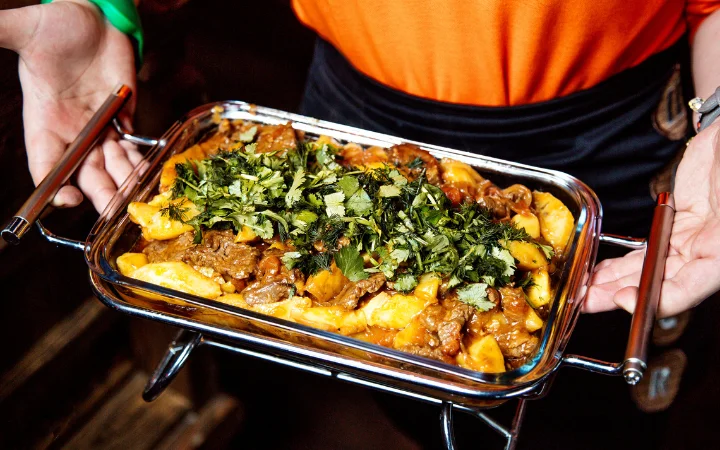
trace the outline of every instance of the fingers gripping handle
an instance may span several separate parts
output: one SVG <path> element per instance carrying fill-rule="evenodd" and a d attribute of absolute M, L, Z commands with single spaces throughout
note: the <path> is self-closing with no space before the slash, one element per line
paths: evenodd
<path fill-rule="evenodd" d="M 43 210 L 52 200 L 57 192 L 72 175 L 89 152 L 94 146 L 101 136 L 106 127 L 112 120 L 125 104 L 132 94 L 132 90 L 127 85 L 120 85 L 106 100 L 71 144 L 52 170 L 42 181 L 5 228 L 1 232 L 2 236 L 8 243 L 17 244 L 30 227 L 39 217 Z"/>
<path fill-rule="evenodd" d="M 639 285 L 638 296 L 632 321 L 623 367 L 623 374 L 628 384 L 635 385 L 640 381 L 646 368 L 648 343 L 653 326 L 660 298 L 661 290 L 675 212 L 675 207 L 672 193 L 665 192 L 658 195 L 657 204 L 655 209 Z"/>

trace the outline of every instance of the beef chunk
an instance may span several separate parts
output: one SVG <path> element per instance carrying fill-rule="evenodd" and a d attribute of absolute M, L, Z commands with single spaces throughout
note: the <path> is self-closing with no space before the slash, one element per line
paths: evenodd
<path fill-rule="evenodd" d="M 274 248 L 269 248 L 264 252 L 254 272 L 255 280 L 247 285 L 242 291 L 243 298 L 248 304 L 252 305 L 272 303 L 284 300 L 288 298 L 297 290 L 296 281 L 304 279 L 302 273 L 296 269 L 290 270 L 283 264 L 280 258 L 285 251 Z"/>
<path fill-rule="evenodd" d="M 194 246 L 193 242 L 194 236 L 194 232 L 186 232 L 176 238 L 168 240 L 163 240 L 151 241 L 143 250 L 147 257 L 150 263 L 170 261 L 182 261 L 185 254 L 188 250 Z"/>
<path fill-rule="evenodd" d="M 395 165 L 409 178 L 413 180 L 425 170 L 425 175 L 429 183 L 434 185 L 438 185 L 440 181 L 439 166 L 437 159 L 424 150 L 413 144 L 399 144 L 388 149 L 389 159 L 391 163 Z M 416 159 L 420 159 L 424 164 L 413 168 L 409 167 Z"/>
<path fill-rule="evenodd" d="M 239 280 L 248 278 L 255 269 L 259 252 L 258 250 L 245 244 L 234 242 L 234 233 L 230 230 L 216 231 L 212 230 L 204 233 L 202 243 L 198 245 L 193 244 L 194 233 L 189 231 L 174 239 L 152 242 L 142 251 L 147 255 L 150 262 L 174 261 L 182 261 L 192 266 L 209 267 L 222 275 L 226 275 L 234 279 Z"/>
<path fill-rule="evenodd" d="M 386 279 L 384 275 L 380 273 L 371 276 L 367 279 L 349 283 L 345 286 L 341 292 L 329 302 L 329 304 L 342 306 L 346 309 L 351 310 L 356 308 L 359 300 L 366 294 L 378 291 L 385 283 Z"/>
<path fill-rule="evenodd" d="M 234 242 L 235 237 L 232 230 L 213 231 L 204 232 L 203 243 L 188 249 L 183 258 L 184 261 L 191 265 L 213 268 L 218 273 L 237 279 L 244 279 L 249 277 L 255 269 L 259 253 L 257 249 L 246 244 Z"/>

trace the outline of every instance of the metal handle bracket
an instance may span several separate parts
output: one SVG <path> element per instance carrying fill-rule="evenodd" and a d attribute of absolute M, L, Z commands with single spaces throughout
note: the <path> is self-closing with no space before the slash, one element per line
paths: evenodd
<path fill-rule="evenodd" d="M 132 90 L 127 85 L 119 85 L 95 113 L 50 172 L 41 182 L 0 234 L 8 243 L 18 244 L 23 236 L 40 216 L 45 207 L 51 202 L 57 192 L 72 175 L 86 156 L 95 145 L 110 122 L 123 107 L 132 94 Z"/>
<path fill-rule="evenodd" d="M 623 374 L 628 384 L 635 385 L 641 380 L 647 367 L 647 350 L 659 303 L 665 267 L 670 241 L 675 212 L 674 198 L 670 192 L 663 192 L 658 195 L 639 285 L 637 300 L 631 326 L 623 367 Z"/>
<path fill-rule="evenodd" d="M 607 234 L 600 235 L 600 241 L 606 243 L 632 249 L 646 249 L 638 292 L 638 296 L 629 334 L 624 362 L 612 363 L 576 355 L 567 355 L 562 358 L 561 364 L 607 375 L 623 375 L 627 384 L 634 385 L 641 380 L 647 367 L 647 349 L 658 306 L 666 261 L 669 248 L 675 209 L 672 193 L 664 192 L 658 195 L 649 237 L 648 240 Z"/>

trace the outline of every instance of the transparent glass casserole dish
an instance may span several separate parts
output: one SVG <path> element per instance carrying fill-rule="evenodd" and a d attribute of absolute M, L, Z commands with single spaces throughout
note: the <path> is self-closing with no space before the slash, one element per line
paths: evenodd
<path fill-rule="evenodd" d="M 149 381 L 144 396 L 149 401 L 160 395 L 197 345 L 210 345 L 425 401 L 443 404 L 443 431 L 448 447 L 452 447 L 451 413 L 454 409 L 475 414 L 506 436 L 509 446 L 513 445 L 524 412 L 524 400 L 545 395 L 552 374 L 564 364 L 611 375 L 625 374 L 628 383 L 635 384 L 642 375 L 647 337 L 656 306 L 657 266 L 664 267 L 663 238 L 668 232 L 666 211 L 672 208 L 672 197 L 660 197 L 649 241 L 647 269 L 643 276 L 649 287 L 640 293 L 648 307 L 638 308 L 633 321 L 626 359 L 623 363 L 609 363 L 563 353 L 580 311 L 594 265 L 598 246 L 601 241 L 630 248 L 645 248 L 645 240 L 600 234 L 602 211 L 598 198 L 585 184 L 566 174 L 389 136 L 236 101 L 227 101 L 199 107 L 171 126 L 159 140 L 130 135 L 114 120 L 115 127 L 125 139 L 151 147 L 144 160 L 126 181 L 96 223 L 84 243 L 54 236 L 38 222 L 39 228 L 49 241 L 83 250 L 90 272 L 90 282 L 98 298 L 109 307 L 133 315 L 174 325 L 183 329 Z M 386 147 L 402 143 L 414 143 L 438 158 L 447 157 L 470 164 L 483 176 L 502 186 L 520 183 L 531 189 L 552 193 L 569 208 L 575 220 L 575 228 L 555 283 L 555 294 L 534 355 L 522 367 L 499 374 L 482 373 L 276 318 L 125 277 L 118 270 L 115 262 L 118 256 L 130 250 L 140 236 L 140 228 L 129 220 L 126 210 L 130 201 L 146 201 L 156 193 L 162 165 L 166 159 L 194 144 L 216 128 L 220 119 L 240 119 L 261 124 L 281 124 L 288 123 L 311 139 L 324 134 L 344 143 Z M 518 414 L 511 430 L 506 430 L 481 413 L 481 409 L 498 405 L 512 398 L 520 399 Z M 114 114 L 105 115 L 94 128 L 103 128 Z M 29 223 L 33 222 L 20 213 L 15 217 Z M 14 231 L 12 223 L 2 234 Z"/>

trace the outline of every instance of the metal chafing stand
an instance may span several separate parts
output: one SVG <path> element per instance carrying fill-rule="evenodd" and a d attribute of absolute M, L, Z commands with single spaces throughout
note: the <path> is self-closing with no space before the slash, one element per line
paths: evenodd
<path fill-rule="evenodd" d="M 507 450 L 515 447 L 528 400 L 545 396 L 553 374 L 562 367 L 575 367 L 607 375 L 623 375 L 629 385 L 639 382 L 646 368 L 648 341 L 656 313 L 674 213 L 672 194 L 659 194 L 649 238 L 645 240 L 600 233 L 602 210 L 595 194 L 581 182 L 565 174 L 435 146 L 413 142 L 437 157 L 449 157 L 466 162 L 498 183 L 515 182 L 554 193 L 572 210 L 577 226 L 571 242 L 536 354 L 523 367 L 501 374 L 485 374 L 412 355 L 127 278 L 116 271 L 115 258 L 132 246 L 138 236 L 137 227 L 130 223 L 125 212 L 128 202 L 145 200 L 155 192 L 163 160 L 194 143 L 217 125 L 218 119 L 242 119 L 264 124 L 289 123 L 309 137 L 327 135 L 343 142 L 387 146 L 409 141 L 241 102 L 221 102 L 196 109 L 174 125 L 159 139 L 136 136 L 124 129 L 115 117 L 132 92 L 125 86 L 120 86 L 97 112 L 62 159 L 41 184 L 1 234 L 8 242 L 18 243 L 34 221 L 47 241 L 83 251 L 90 270 L 90 281 L 95 294 L 107 306 L 127 314 L 176 326 L 182 328 L 149 380 L 142 397 L 152 402 L 170 383 L 196 347 L 205 345 L 222 349 L 441 406 L 441 429 L 447 449 L 454 449 L 453 414 L 456 410 L 477 417 L 505 438 Z M 611 363 L 563 353 L 579 314 L 595 261 L 600 242 L 645 251 L 645 260 L 625 358 L 623 362 Z M 111 123 L 122 138 L 139 145 L 151 146 L 144 160 L 121 187 L 84 242 L 53 235 L 36 219 Z M 511 399 L 519 400 L 514 419 L 509 426 L 500 425 L 483 411 Z"/>

